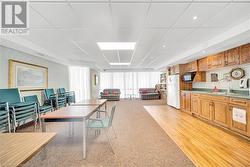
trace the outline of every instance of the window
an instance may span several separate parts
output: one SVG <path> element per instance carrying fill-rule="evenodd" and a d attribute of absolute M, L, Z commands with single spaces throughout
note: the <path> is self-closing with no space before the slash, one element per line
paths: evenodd
<path fill-rule="evenodd" d="M 85 67 L 69 67 L 69 71 L 70 85 L 70 90 L 75 91 L 76 101 L 77 102 L 81 101 L 85 99 L 89 99 L 90 97 L 90 72 L 89 68 Z"/>
<path fill-rule="evenodd" d="M 160 79 L 160 72 L 101 72 L 100 75 L 100 91 L 107 88 L 119 88 L 121 91 L 121 96 L 122 98 L 127 97 L 131 94 L 133 94 L 137 96 L 135 97 L 140 97 L 139 96 L 138 92 L 139 88 L 154 88 L 157 83 L 159 83 Z"/>

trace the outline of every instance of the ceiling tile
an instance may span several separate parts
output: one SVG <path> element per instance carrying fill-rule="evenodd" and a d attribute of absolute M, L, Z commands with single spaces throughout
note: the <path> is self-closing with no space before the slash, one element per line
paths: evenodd
<path fill-rule="evenodd" d="M 119 55 L 121 63 L 122 62 L 130 62 L 133 52 L 134 51 L 119 51 Z"/>
<path fill-rule="evenodd" d="M 29 24 L 30 22 L 30 28 L 38 28 L 51 27 L 49 23 L 41 16 L 37 13 L 34 9 L 30 8 L 30 13 L 29 15 L 30 19 Z"/>
<path fill-rule="evenodd" d="M 117 51 L 104 51 L 101 53 L 103 53 L 106 58 L 107 58 L 109 63 L 112 62 L 119 62 L 118 54 Z"/>
<path fill-rule="evenodd" d="M 173 28 L 175 29 L 171 29 L 168 31 L 167 32 L 164 36 L 162 40 L 167 46 L 169 42 L 170 43 L 174 41 L 180 41 L 187 37 L 188 35 L 194 31 L 194 28 Z"/>
<path fill-rule="evenodd" d="M 196 29 L 193 33 L 189 34 L 186 38 L 182 39 L 185 41 L 206 41 L 218 35 L 219 34 L 220 34 L 226 30 L 225 28 L 200 28 Z"/>
<path fill-rule="evenodd" d="M 82 27 L 82 26 L 75 14 L 73 12 L 69 5 L 65 3 L 52 3 L 54 4 L 46 3 L 34 3 L 33 2 L 32 7 L 37 11 L 50 22 L 53 26 L 58 27 L 69 28 L 73 27 L 74 28 L 78 27 Z"/>
<path fill-rule="evenodd" d="M 139 27 L 143 26 L 144 21 L 146 16 L 147 10 L 149 4 L 147 3 L 113 3 L 112 5 L 111 3 L 112 10 L 112 14 L 114 22 L 114 25 L 119 28 Z"/>
<path fill-rule="evenodd" d="M 218 27 L 230 27 L 238 24 L 245 20 L 250 19 L 250 3 L 232 3 L 222 10 L 216 15 L 205 23 L 204 24 L 203 26 Z"/>
<path fill-rule="evenodd" d="M 147 27 L 169 27 L 173 25 L 178 18 L 188 6 L 188 3 L 153 3 L 151 6 L 147 19 Z"/>
<path fill-rule="evenodd" d="M 78 17 L 78 21 L 82 23 L 84 25 L 88 25 L 86 26 L 90 29 L 95 28 L 104 28 L 104 27 L 108 28 L 112 27 L 112 20 L 109 5 L 108 3 L 85 3 L 71 3 L 72 9 L 73 9 Z"/>
<path fill-rule="evenodd" d="M 225 7 L 227 3 L 193 3 L 185 12 L 179 19 L 175 25 L 173 26 L 176 27 L 197 27 L 199 26 L 210 18 L 217 14 L 218 13 Z M 195 20 L 192 19 L 196 16 L 198 18 Z"/>

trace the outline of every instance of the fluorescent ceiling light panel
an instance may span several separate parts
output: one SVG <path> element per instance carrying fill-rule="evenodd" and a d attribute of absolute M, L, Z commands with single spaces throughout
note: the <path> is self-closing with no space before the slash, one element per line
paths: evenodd
<path fill-rule="evenodd" d="M 118 65 L 130 65 L 130 63 L 108 63 L 111 65 L 115 65 L 113 66 Z"/>
<path fill-rule="evenodd" d="M 97 42 L 97 44 L 101 50 L 134 50 L 135 48 L 136 42 Z"/>

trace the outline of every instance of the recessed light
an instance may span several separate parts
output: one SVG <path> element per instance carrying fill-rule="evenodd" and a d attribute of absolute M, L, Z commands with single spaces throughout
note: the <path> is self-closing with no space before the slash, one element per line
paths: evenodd
<path fill-rule="evenodd" d="M 165 46 L 167 45 L 162 45 L 163 48 L 167 47 Z"/>
<path fill-rule="evenodd" d="M 130 63 L 108 63 L 111 65 L 115 65 L 113 66 L 118 65 L 130 65 Z"/>
<path fill-rule="evenodd" d="M 136 43 L 137 42 L 97 42 L 97 44 L 101 50 L 134 50 Z"/>
<path fill-rule="evenodd" d="M 193 19 L 194 20 L 198 19 L 198 16 L 194 16 Z"/>

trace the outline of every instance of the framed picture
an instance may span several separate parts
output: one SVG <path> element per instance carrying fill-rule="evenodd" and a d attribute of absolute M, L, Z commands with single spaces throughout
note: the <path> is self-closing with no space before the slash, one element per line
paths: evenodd
<path fill-rule="evenodd" d="M 48 68 L 46 67 L 41 66 L 33 64 L 22 62 L 14 60 L 9 60 L 9 88 L 18 88 L 22 91 L 33 90 L 39 90 L 46 89 L 48 86 Z"/>

